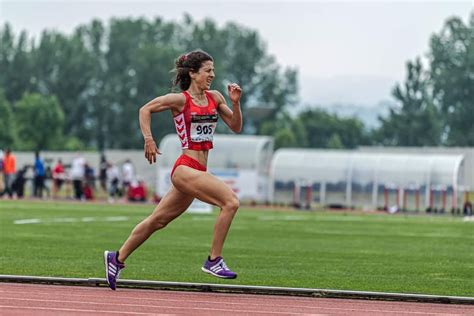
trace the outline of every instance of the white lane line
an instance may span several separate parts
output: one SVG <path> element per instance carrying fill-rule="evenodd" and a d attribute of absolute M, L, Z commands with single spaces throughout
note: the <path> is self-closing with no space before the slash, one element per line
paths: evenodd
<path fill-rule="evenodd" d="M 32 224 L 41 223 L 41 220 L 40 219 L 32 218 L 34 219 L 28 219 L 16 220 L 15 219 L 14 224 Z"/>
<path fill-rule="evenodd" d="M 117 216 L 113 217 L 107 217 L 103 220 L 106 221 L 125 221 L 129 219 L 129 217 L 125 216 Z"/>
<path fill-rule="evenodd" d="M 303 216 L 285 215 L 287 216 L 259 216 L 257 219 L 261 221 L 305 221 L 309 219 L 309 217 Z"/>
<path fill-rule="evenodd" d="M 161 314 L 151 313 L 129 312 L 125 312 L 103 311 L 94 310 L 78 309 L 57 308 L 47 307 L 32 307 L 18 306 L 0 305 L 0 309 L 7 308 L 11 309 L 20 310 L 38 310 L 51 311 L 74 312 L 81 312 L 94 314 L 97 313 L 116 314 L 121 315 L 125 314 L 130 315 L 171 315 L 169 314 Z"/>
<path fill-rule="evenodd" d="M 125 221 L 129 220 L 129 216 L 113 216 L 111 217 L 90 217 L 74 218 L 70 217 L 64 218 L 50 218 L 40 219 L 36 218 L 28 219 L 22 219 L 16 220 L 12 223 L 19 225 L 31 224 L 54 223 L 65 223 L 88 222 L 112 222 Z"/>

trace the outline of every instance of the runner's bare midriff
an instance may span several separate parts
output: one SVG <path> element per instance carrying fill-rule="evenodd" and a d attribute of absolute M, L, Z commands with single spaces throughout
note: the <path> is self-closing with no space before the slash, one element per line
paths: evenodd
<path fill-rule="evenodd" d="M 208 153 L 209 151 L 207 150 L 199 151 L 188 149 L 184 149 L 182 153 L 196 160 L 201 164 L 205 166 L 207 166 Z"/>

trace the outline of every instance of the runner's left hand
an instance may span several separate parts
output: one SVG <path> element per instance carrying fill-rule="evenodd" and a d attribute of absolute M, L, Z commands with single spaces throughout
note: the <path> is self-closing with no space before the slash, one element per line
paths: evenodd
<path fill-rule="evenodd" d="M 242 91 L 241 87 L 237 84 L 235 83 L 231 83 L 233 84 L 229 84 L 227 88 L 228 88 L 228 94 L 233 104 L 239 103 L 240 101 Z"/>

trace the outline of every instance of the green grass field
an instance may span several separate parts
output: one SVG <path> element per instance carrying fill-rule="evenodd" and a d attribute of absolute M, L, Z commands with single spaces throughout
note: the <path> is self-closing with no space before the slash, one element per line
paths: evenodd
<path fill-rule="evenodd" d="M 474 298 L 474 222 L 465 222 L 459 217 L 444 216 L 367 214 L 356 213 L 253 210 L 242 208 L 238 213 L 227 240 L 224 255 L 229 266 L 239 273 L 239 278 L 231 281 L 218 279 L 201 272 L 200 267 L 208 253 L 216 212 L 210 215 L 184 214 L 165 229 L 156 233 L 130 257 L 122 274 L 123 279 L 172 281 L 314 288 L 469 296 Z M 7 201 L 0 202 L 0 274 L 88 278 L 93 277 L 103 278 L 103 251 L 107 249 L 115 250 L 121 245 L 135 225 L 151 212 L 153 205 L 101 205 L 97 204 Z M 36 219 L 40 223 L 14 224 L 15 220 Z"/>

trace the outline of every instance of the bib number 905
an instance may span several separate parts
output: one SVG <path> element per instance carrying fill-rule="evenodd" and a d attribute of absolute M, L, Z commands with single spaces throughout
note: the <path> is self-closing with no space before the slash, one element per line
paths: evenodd
<path fill-rule="evenodd" d="M 193 142 L 197 142 L 212 141 L 214 132 L 215 131 L 216 123 L 192 123 L 191 126 L 191 139 Z"/>
<path fill-rule="evenodd" d="M 198 125 L 196 128 L 196 132 L 198 135 L 202 135 L 202 134 L 206 135 L 213 134 L 213 126 L 211 125 Z"/>

